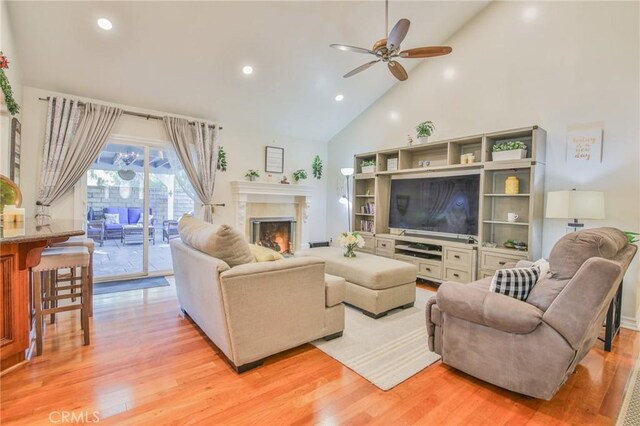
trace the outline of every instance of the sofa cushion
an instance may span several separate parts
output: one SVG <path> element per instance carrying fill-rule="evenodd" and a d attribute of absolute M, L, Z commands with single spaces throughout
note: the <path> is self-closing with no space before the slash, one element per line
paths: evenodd
<path fill-rule="evenodd" d="M 261 262 L 274 261 L 283 259 L 282 255 L 276 251 L 265 247 L 254 244 L 250 244 L 250 249 L 254 258 L 256 262 Z"/>
<path fill-rule="evenodd" d="M 142 218 L 142 211 L 140 208 L 130 207 L 129 209 L 128 207 L 127 218 L 127 223 L 130 224 L 137 224 Z"/>
<path fill-rule="evenodd" d="M 609 260 L 614 258 L 618 252 L 628 244 L 628 240 L 625 234 L 619 230 L 614 228 L 606 227 L 604 228 L 589 229 L 568 234 L 561 238 L 555 245 L 550 254 L 550 270 L 554 278 L 558 280 L 564 280 L 573 277 L 578 270 L 586 260 L 592 257 L 601 257 Z"/>
<path fill-rule="evenodd" d="M 539 278 L 540 270 L 537 266 L 529 268 L 517 268 L 497 270 L 491 282 L 490 291 L 512 297 L 519 300 L 526 300 L 529 294 Z"/>
<path fill-rule="evenodd" d="M 326 307 L 331 307 L 339 304 L 343 302 L 345 298 L 346 292 L 346 284 L 344 278 L 343 278 L 328 274 L 325 274 Z"/>
<path fill-rule="evenodd" d="M 124 207 L 105 207 L 107 208 L 103 208 L 103 214 L 110 214 L 117 213 L 119 216 L 119 224 L 128 224 L 128 209 Z"/>
<path fill-rule="evenodd" d="M 249 245 L 241 234 L 229 225 L 223 225 L 217 226 L 206 222 L 200 219 L 188 215 L 184 215 L 179 222 L 178 231 L 183 242 L 189 246 L 195 249 L 225 261 L 232 268 L 238 265 L 254 262 L 254 258 Z"/>

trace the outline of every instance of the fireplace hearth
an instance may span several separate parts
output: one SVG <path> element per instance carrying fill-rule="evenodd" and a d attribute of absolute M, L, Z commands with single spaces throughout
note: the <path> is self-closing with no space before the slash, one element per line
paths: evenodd
<path fill-rule="evenodd" d="M 296 222 L 293 217 L 264 217 L 260 218 L 250 218 L 251 228 L 250 239 L 252 243 L 272 249 L 283 254 L 289 254 L 293 253 L 295 246 L 295 228 Z"/>

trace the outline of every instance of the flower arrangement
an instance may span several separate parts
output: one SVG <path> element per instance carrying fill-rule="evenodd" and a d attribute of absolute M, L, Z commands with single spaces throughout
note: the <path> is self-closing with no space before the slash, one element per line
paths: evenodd
<path fill-rule="evenodd" d="M 355 248 L 361 248 L 365 246 L 365 242 L 361 235 L 355 231 L 353 232 L 342 232 L 338 238 L 338 242 L 340 246 L 346 249 L 344 255 L 346 257 L 355 257 L 356 255 L 354 251 Z"/>
<path fill-rule="evenodd" d="M 424 121 L 416 126 L 417 137 L 419 138 L 423 138 L 431 136 L 435 129 L 435 126 L 432 121 Z"/>
<path fill-rule="evenodd" d="M 492 148 L 492 152 L 497 152 L 506 151 L 517 150 L 521 149 L 526 150 L 527 148 L 526 144 L 521 141 L 508 141 L 510 142 L 498 143 L 494 144 Z"/>
<path fill-rule="evenodd" d="M 375 159 L 372 159 L 368 160 L 363 160 L 361 163 L 361 167 L 374 166 L 376 165 L 376 161 Z"/>
<path fill-rule="evenodd" d="M 257 178 L 260 177 L 260 174 L 258 170 L 253 169 L 249 169 L 245 176 L 247 178 L 251 181 L 253 181 Z"/>
<path fill-rule="evenodd" d="M 3 54 L 0 50 L 0 89 L 2 90 L 8 110 L 11 115 L 15 115 L 19 113 L 20 109 L 19 105 L 17 103 L 13 97 L 13 92 L 7 77 L 3 69 L 8 69 L 9 65 L 8 59 Z"/>
<path fill-rule="evenodd" d="M 296 183 L 300 181 L 301 180 L 307 179 L 307 173 L 304 169 L 301 169 L 294 171 L 292 175 L 294 180 Z"/>

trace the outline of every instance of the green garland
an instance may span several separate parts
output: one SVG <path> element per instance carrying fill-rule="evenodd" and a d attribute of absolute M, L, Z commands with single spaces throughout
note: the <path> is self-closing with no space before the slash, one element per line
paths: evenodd
<path fill-rule="evenodd" d="M 319 155 L 316 155 L 314 159 L 312 164 L 313 176 L 317 179 L 321 179 L 323 170 L 323 164 L 321 159 Z"/>
<path fill-rule="evenodd" d="M 225 152 L 223 147 L 219 145 L 218 149 L 217 170 L 219 170 L 222 172 L 226 172 L 227 168 L 227 161 L 226 152 Z"/>
<path fill-rule="evenodd" d="M 20 108 L 13 97 L 13 92 L 7 77 L 3 69 L 0 69 L 0 86 L 4 95 L 6 104 L 10 114 L 14 115 L 19 114 Z"/>

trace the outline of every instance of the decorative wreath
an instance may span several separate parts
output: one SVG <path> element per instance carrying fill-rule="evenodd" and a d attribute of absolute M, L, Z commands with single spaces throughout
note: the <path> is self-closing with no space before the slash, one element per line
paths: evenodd
<path fill-rule="evenodd" d="M 20 108 L 13 97 L 13 92 L 8 79 L 3 69 L 8 69 L 9 63 L 8 59 L 4 56 L 2 51 L 0 51 L 0 86 L 4 95 L 6 104 L 8 110 L 11 115 L 15 115 L 19 112 Z"/>

